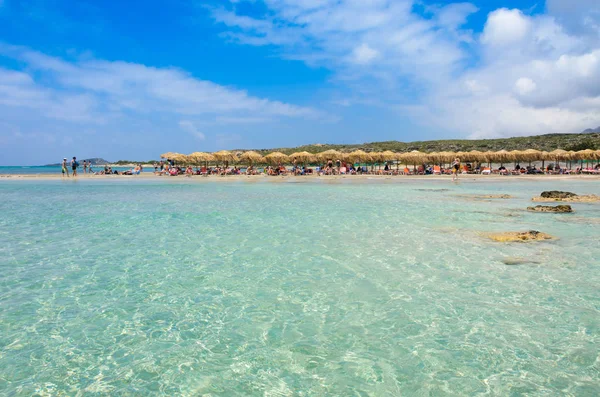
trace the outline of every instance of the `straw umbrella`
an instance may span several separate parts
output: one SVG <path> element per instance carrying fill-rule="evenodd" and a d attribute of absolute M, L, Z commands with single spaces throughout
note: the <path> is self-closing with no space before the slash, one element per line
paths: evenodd
<path fill-rule="evenodd" d="M 387 150 L 381 153 L 381 155 L 382 159 L 385 161 L 391 161 L 398 160 L 400 156 L 396 153 L 389 150 Z"/>
<path fill-rule="evenodd" d="M 160 155 L 160 158 L 169 159 L 173 156 L 179 155 L 177 154 L 179 153 L 171 152 L 167 152 Z"/>
<path fill-rule="evenodd" d="M 262 155 L 255 151 L 248 151 L 243 153 L 239 156 L 240 161 L 248 163 L 250 165 L 265 161 Z"/>
<path fill-rule="evenodd" d="M 264 160 L 270 164 L 283 163 L 289 162 L 289 156 L 286 155 L 280 152 L 274 152 L 269 154 L 264 157 Z"/>
<path fill-rule="evenodd" d="M 450 163 L 454 160 L 453 159 L 457 157 L 457 153 L 453 152 L 445 151 L 441 151 L 443 152 L 437 152 L 431 153 L 429 154 L 429 158 L 436 163 L 440 165 L 442 165 L 446 163 Z"/>
<path fill-rule="evenodd" d="M 414 170 L 416 170 L 416 164 L 418 163 L 422 163 L 426 161 L 428 156 L 426 153 L 421 152 L 417 150 L 413 150 L 413 151 L 407 153 L 403 153 L 401 156 L 401 160 L 403 160 L 405 164 L 413 164 Z"/>
<path fill-rule="evenodd" d="M 533 149 L 528 149 L 524 151 L 522 151 L 520 156 L 523 161 L 528 161 L 530 166 L 532 161 L 538 161 L 542 159 L 543 152 Z"/>
<path fill-rule="evenodd" d="M 225 150 L 223 150 L 212 154 L 213 155 L 217 161 L 226 163 L 225 164 L 226 169 L 227 168 L 229 164 L 229 162 L 233 162 L 237 161 L 237 156 L 236 158 L 235 154 Z"/>
<path fill-rule="evenodd" d="M 215 158 L 212 154 L 203 152 L 195 152 L 187 156 L 192 159 L 198 163 L 201 163 L 205 162 L 205 163 L 216 160 L 215 159 Z"/>
<path fill-rule="evenodd" d="M 511 161 L 515 159 L 515 155 L 512 153 L 505 150 L 499 150 L 501 151 L 494 152 L 492 156 L 492 160 L 496 162 L 499 162 L 502 167 L 504 162 Z"/>
<path fill-rule="evenodd" d="M 595 160 L 598 158 L 597 153 L 596 151 L 589 149 L 584 149 L 586 150 L 582 150 L 575 152 L 575 154 L 571 156 L 572 159 L 581 161 L 581 166 L 583 169 L 583 160 Z"/>
<path fill-rule="evenodd" d="M 320 161 L 336 160 L 342 157 L 342 153 L 338 151 L 331 149 L 317 154 L 318 159 L 322 160 Z"/>
<path fill-rule="evenodd" d="M 306 151 L 301 151 L 303 152 L 297 152 L 290 155 L 289 156 L 290 159 L 298 161 L 304 164 L 309 163 L 315 161 L 316 156 L 313 154 Z"/>
<path fill-rule="evenodd" d="M 570 157 L 568 152 L 564 150 L 560 149 L 557 149 L 549 153 L 550 158 L 554 159 L 557 163 L 559 167 L 560 165 L 560 161 L 563 160 L 566 162 L 569 158 Z"/>
<path fill-rule="evenodd" d="M 364 152 L 365 151 L 360 150 L 356 150 L 346 155 L 346 159 L 353 164 L 355 163 L 359 163 L 363 162 L 368 163 L 372 161 L 373 161 L 373 159 L 372 154 Z"/>

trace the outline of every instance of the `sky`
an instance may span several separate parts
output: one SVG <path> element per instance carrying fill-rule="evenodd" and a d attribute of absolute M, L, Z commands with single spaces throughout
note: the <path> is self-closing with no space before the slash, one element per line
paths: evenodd
<path fill-rule="evenodd" d="M 0 0 L 0 165 L 57 163 L 64 157 L 142 160 L 157 159 L 161 153 L 273 148 L 319 143 L 358 143 L 389 140 L 476 139 L 577 132 L 600 126 L 600 0 L 477 0 L 470 2 L 414 0 L 217 0 L 128 1 Z"/>

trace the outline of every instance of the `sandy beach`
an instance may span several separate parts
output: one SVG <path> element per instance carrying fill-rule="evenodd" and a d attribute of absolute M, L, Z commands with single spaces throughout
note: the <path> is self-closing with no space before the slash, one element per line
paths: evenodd
<path fill-rule="evenodd" d="M 431 180 L 452 182 L 452 175 L 325 175 L 295 176 L 291 175 L 281 176 L 269 176 L 264 174 L 256 175 L 234 175 L 220 176 L 216 175 L 206 176 L 195 175 L 190 177 L 182 175 L 174 177 L 156 175 L 150 172 L 146 172 L 139 175 L 100 175 L 80 174 L 76 177 L 64 177 L 60 174 L 12 174 L 0 175 L 0 179 L 45 180 L 55 180 L 59 179 L 72 180 L 78 179 L 95 180 L 123 180 L 128 179 L 163 180 L 205 182 L 220 182 L 250 180 L 255 181 L 260 180 L 276 182 L 289 181 L 298 182 L 317 181 L 370 181 L 377 180 L 388 181 Z M 600 181 L 600 175 L 526 175 L 500 175 L 462 174 L 457 181 L 482 181 L 507 182 L 528 180 L 537 181 L 562 181 L 579 180 Z"/>

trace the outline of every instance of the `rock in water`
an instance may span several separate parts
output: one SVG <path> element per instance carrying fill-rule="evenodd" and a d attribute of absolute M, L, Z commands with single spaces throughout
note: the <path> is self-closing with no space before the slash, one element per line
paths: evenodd
<path fill-rule="evenodd" d="M 520 242 L 537 241 L 550 240 L 555 239 L 554 237 L 542 232 L 533 230 L 526 232 L 510 232 L 490 234 L 487 236 L 492 240 L 500 242 Z"/>
<path fill-rule="evenodd" d="M 520 257 L 508 257 L 502 260 L 502 262 L 506 265 L 512 266 L 516 265 L 531 264 L 539 264 L 540 262 L 538 261 Z"/>
<path fill-rule="evenodd" d="M 541 193 L 541 197 L 543 198 L 556 199 L 562 199 L 575 197 L 578 195 L 570 192 L 558 191 L 545 191 Z"/>
<path fill-rule="evenodd" d="M 549 206 L 538 205 L 534 207 L 527 207 L 527 211 L 540 212 L 562 213 L 572 213 L 573 211 L 571 206 L 567 205 Z"/>

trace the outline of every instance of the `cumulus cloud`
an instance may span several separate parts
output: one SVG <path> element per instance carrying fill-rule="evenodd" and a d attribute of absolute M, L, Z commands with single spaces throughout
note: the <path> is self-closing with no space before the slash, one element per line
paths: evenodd
<path fill-rule="evenodd" d="M 531 16 L 517 9 L 501 8 L 490 12 L 479 36 L 464 26 L 469 16 L 478 10 L 472 3 L 452 3 L 443 7 L 425 6 L 425 12 L 415 12 L 413 0 L 376 0 L 370 1 L 336 0 L 317 1 L 265 0 L 268 11 L 260 18 L 244 19 L 237 23 L 237 5 L 212 11 L 215 21 L 226 25 L 231 38 L 243 44 L 276 46 L 283 57 L 298 59 L 334 70 L 338 85 L 364 103 L 378 103 L 431 128 L 444 130 L 460 136 L 487 137 L 524 135 L 554 132 L 577 132 L 591 125 L 600 125 L 600 71 L 599 66 L 600 30 L 595 30 L 600 24 L 600 3 L 595 0 L 547 0 L 547 13 Z"/>
<path fill-rule="evenodd" d="M 531 27 L 529 19 L 519 10 L 502 8 L 491 13 L 485 25 L 483 36 L 481 41 L 485 44 L 495 46 L 512 45 L 524 39 L 527 35 Z"/>

